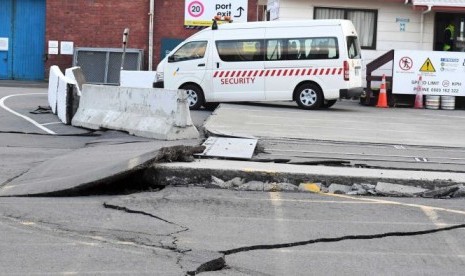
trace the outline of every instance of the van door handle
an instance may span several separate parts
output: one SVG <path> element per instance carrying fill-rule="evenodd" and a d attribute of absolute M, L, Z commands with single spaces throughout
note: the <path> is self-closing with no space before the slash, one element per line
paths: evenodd
<path fill-rule="evenodd" d="M 217 69 L 218 68 L 220 67 L 220 63 L 218 61 L 216 64 Z"/>
<path fill-rule="evenodd" d="M 198 64 L 198 67 L 205 67 L 205 63 L 200 63 L 202 64 Z"/>

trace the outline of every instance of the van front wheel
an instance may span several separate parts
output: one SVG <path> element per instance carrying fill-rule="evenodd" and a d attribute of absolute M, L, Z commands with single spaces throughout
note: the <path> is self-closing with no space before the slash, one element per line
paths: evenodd
<path fill-rule="evenodd" d="M 200 87 L 196 85 L 192 84 L 187 84 L 183 86 L 180 88 L 186 90 L 187 96 L 188 96 L 187 100 L 189 105 L 189 109 L 194 110 L 198 110 L 204 103 L 204 96 L 202 91 Z"/>
<path fill-rule="evenodd" d="M 323 95 L 321 90 L 317 85 L 309 83 L 305 84 L 303 84 L 296 89 L 295 99 L 299 107 L 303 109 L 311 110 L 320 108 L 323 102 Z"/>
<path fill-rule="evenodd" d="M 333 106 L 337 101 L 338 100 L 326 100 L 328 101 L 324 101 L 321 107 L 327 109 Z"/>

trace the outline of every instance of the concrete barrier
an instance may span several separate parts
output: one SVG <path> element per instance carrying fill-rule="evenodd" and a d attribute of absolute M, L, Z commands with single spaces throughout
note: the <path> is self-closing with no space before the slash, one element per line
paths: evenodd
<path fill-rule="evenodd" d="M 66 77 L 74 81 L 75 83 L 75 87 L 77 91 L 77 95 L 80 96 L 81 96 L 82 87 L 86 82 L 86 80 L 82 70 L 81 67 L 75 66 L 76 67 L 69 68 L 65 70 L 65 77 Z"/>
<path fill-rule="evenodd" d="M 156 72 L 157 71 L 130 71 L 122 70 L 120 73 L 120 86 L 125 87 L 151 88 L 153 87 L 153 83 L 155 82 Z"/>
<path fill-rule="evenodd" d="M 57 103 L 58 83 L 58 77 L 61 73 L 61 72 L 58 66 L 54 65 L 50 67 L 49 79 L 48 90 L 48 103 L 53 113 L 56 114 L 57 107 Z"/>
<path fill-rule="evenodd" d="M 182 91 L 148 88 L 134 88 L 111 86 L 103 86 L 84 84 L 78 110 L 72 121 L 72 125 L 96 130 L 102 128 L 126 131 L 133 135 L 164 140 L 173 140 L 198 138 L 199 134 L 192 122 L 188 106 L 186 92 Z"/>
<path fill-rule="evenodd" d="M 67 124 L 71 124 L 72 117 L 77 109 L 77 104 L 79 100 L 76 95 L 75 88 L 77 85 L 76 81 L 70 78 L 64 76 L 58 66 L 52 66 L 50 70 L 49 78 L 48 99 L 49 104 L 53 113 L 58 115 L 58 117 L 63 123 Z"/>

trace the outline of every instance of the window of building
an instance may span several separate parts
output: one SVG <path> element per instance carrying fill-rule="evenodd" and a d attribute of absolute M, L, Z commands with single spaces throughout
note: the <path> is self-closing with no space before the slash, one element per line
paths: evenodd
<path fill-rule="evenodd" d="M 314 12 L 314 19 L 346 19 L 352 21 L 357 31 L 359 38 L 359 42 L 362 49 L 376 49 L 377 16 L 377 11 L 375 10 L 341 9 L 343 8 L 331 8 L 315 7 Z"/>

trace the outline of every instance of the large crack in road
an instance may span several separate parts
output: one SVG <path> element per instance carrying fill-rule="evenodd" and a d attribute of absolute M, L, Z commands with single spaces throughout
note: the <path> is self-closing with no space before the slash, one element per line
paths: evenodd
<path fill-rule="evenodd" d="M 220 251 L 217 252 L 222 255 L 220 257 L 216 256 L 196 266 L 195 269 L 186 269 L 180 264 L 184 256 L 180 256 L 179 263 L 184 270 L 189 275 L 196 275 L 203 272 L 218 271 L 227 268 L 226 256 L 241 253 L 259 250 L 269 250 L 296 247 L 320 243 L 332 243 L 350 240 L 373 240 L 391 237 L 404 237 L 426 235 L 460 229 L 465 229 L 465 224 L 460 224 L 446 227 L 416 231 L 399 231 L 376 234 L 364 235 L 349 235 L 331 238 L 320 238 L 288 243 L 270 244 L 254 245 L 241 247 Z M 178 250 L 177 239 L 176 235 L 190 230 L 186 227 L 164 219 L 150 213 L 121 206 L 104 203 L 105 208 L 110 208 L 134 214 L 141 214 L 187 229 L 185 230 L 170 234 L 174 240 L 173 242 L 174 248 L 167 248 L 183 255 L 192 251 L 190 250 Z"/>
<path fill-rule="evenodd" d="M 224 253 L 215 254 L 212 252 L 195 252 L 190 249 L 180 249 L 178 245 L 178 237 L 175 235 L 189 231 L 189 228 L 167 220 L 147 212 L 107 203 L 106 202 L 102 205 L 106 208 L 122 211 L 131 214 L 135 214 L 147 216 L 181 228 L 181 230 L 166 235 L 173 239 L 171 246 L 162 246 L 161 248 L 170 250 L 178 254 L 177 264 L 188 275 L 195 275 L 204 272 L 222 270 L 225 266 Z"/>
<path fill-rule="evenodd" d="M 362 235 L 350 235 L 332 238 L 322 238 L 296 242 L 288 243 L 275 244 L 265 245 L 257 245 L 241 247 L 219 252 L 226 255 L 230 255 L 245 252 L 257 250 L 263 250 L 278 249 L 301 246 L 312 244 L 321 243 L 330 243 L 343 241 L 350 240 L 369 240 L 385 238 L 390 237 L 396 237 L 417 236 L 430 234 L 458 229 L 465 228 L 465 224 L 461 224 L 452 226 L 427 230 L 406 232 L 389 232 L 380 234 Z"/>

